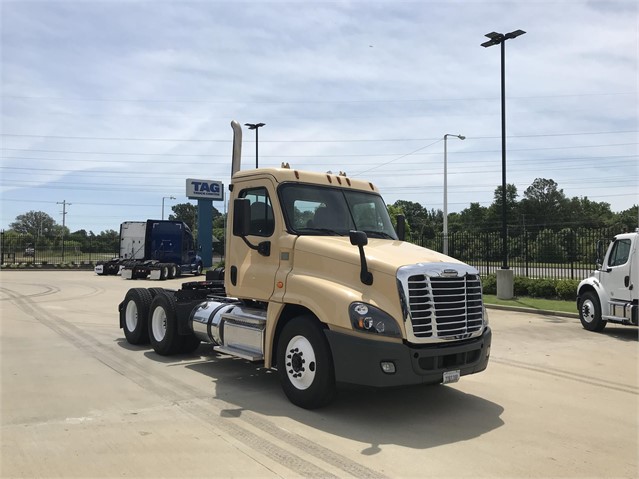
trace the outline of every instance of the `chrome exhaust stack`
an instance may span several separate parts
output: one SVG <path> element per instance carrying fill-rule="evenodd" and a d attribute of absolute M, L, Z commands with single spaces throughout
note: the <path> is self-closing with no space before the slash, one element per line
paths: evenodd
<path fill-rule="evenodd" d="M 241 169 L 241 159 L 242 137 L 242 129 L 240 124 L 235 120 L 231 121 L 231 126 L 233 130 L 233 141 L 232 160 L 232 164 L 231 179 L 235 173 Z"/>

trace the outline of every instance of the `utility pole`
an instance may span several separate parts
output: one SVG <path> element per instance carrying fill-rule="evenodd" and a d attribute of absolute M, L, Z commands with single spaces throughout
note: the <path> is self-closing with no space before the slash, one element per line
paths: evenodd
<path fill-rule="evenodd" d="M 65 249 L 64 238 L 66 226 L 66 213 L 67 215 L 66 207 L 72 205 L 71 203 L 67 203 L 64 199 L 63 202 L 58 202 L 55 204 L 62 204 L 63 208 L 62 214 L 63 218 L 63 222 L 62 225 L 63 227 L 61 235 L 62 249 L 62 261 L 64 264 L 65 254 Z"/>

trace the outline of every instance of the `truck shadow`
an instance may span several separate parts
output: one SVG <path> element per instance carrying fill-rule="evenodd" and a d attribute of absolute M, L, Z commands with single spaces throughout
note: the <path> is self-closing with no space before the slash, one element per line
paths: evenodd
<path fill-rule="evenodd" d="M 367 388 L 341 387 L 333 403 L 322 409 L 310 411 L 299 408 L 290 403 L 281 389 L 277 372 L 266 370 L 243 360 L 218 355 L 205 344 L 195 353 L 207 362 L 190 363 L 183 366 L 209 377 L 215 384 L 215 398 L 228 406 L 221 410 L 221 417 L 243 419 L 259 427 L 259 417 L 286 417 L 312 428 L 331 434 L 371 445 L 360 451 L 364 455 L 373 455 L 381 451 L 383 445 L 393 444 L 418 449 L 426 449 L 479 437 L 504 425 L 502 419 L 503 407 L 474 395 L 466 393 L 453 386 L 422 386 L 380 390 Z"/>
<path fill-rule="evenodd" d="M 618 325 L 614 325 L 609 323 L 606 327 L 600 334 L 620 340 L 630 342 L 635 341 L 635 342 L 639 341 L 639 328 L 631 326 Z"/>

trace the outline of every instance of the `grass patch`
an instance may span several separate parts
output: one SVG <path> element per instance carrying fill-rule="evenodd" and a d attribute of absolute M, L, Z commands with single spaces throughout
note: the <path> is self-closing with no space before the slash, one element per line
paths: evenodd
<path fill-rule="evenodd" d="M 573 301 L 554 300 L 528 297 L 518 297 L 511 300 L 506 300 L 498 299 L 495 295 L 485 294 L 483 295 L 485 304 L 521 307 L 540 310 L 566 312 L 573 313 L 577 313 L 576 303 Z"/>

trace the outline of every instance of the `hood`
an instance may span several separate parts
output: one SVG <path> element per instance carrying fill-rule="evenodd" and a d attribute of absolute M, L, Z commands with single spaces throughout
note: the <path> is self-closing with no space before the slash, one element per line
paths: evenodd
<path fill-rule="evenodd" d="M 398 267 L 420 263 L 463 263 L 455 259 L 437 252 L 407 242 L 373 238 L 368 238 L 368 245 L 364 247 L 368 268 L 373 271 L 377 271 L 392 275 L 396 275 Z M 325 236 L 299 236 L 295 244 L 295 250 L 316 255 L 338 261 L 352 264 L 359 267 L 360 263 L 359 247 L 351 245 L 349 237 Z"/>

